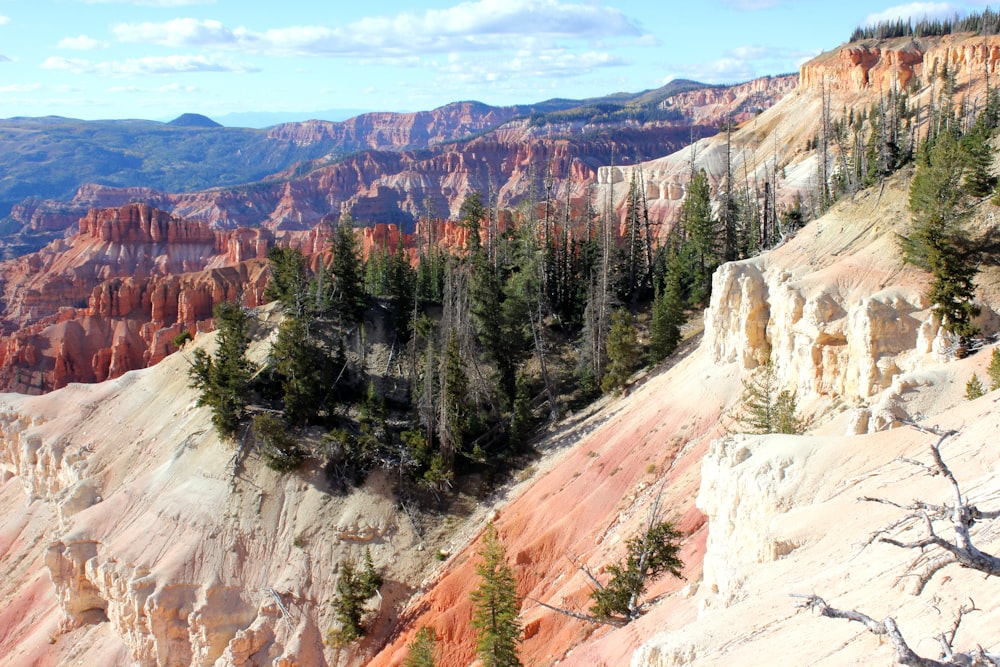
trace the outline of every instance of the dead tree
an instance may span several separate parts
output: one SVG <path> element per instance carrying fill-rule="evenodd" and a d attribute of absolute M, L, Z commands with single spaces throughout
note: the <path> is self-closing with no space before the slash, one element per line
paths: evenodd
<path fill-rule="evenodd" d="M 892 505 L 907 512 L 903 518 L 875 534 L 872 539 L 901 548 L 918 550 L 920 554 L 909 566 L 908 573 L 916 575 L 918 584 L 916 594 L 920 593 L 933 576 L 946 566 L 956 563 L 966 568 L 979 571 L 989 576 L 1000 576 L 1000 558 L 982 551 L 973 544 L 970 531 L 975 522 L 1000 518 L 1000 510 L 984 511 L 972 504 L 962 490 L 954 475 L 941 456 L 940 448 L 949 439 L 956 435 L 957 431 L 927 427 L 911 422 L 906 423 L 921 432 L 938 436 L 938 440 L 930 446 L 932 463 L 928 465 L 907 459 L 902 459 L 908 463 L 922 467 L 932 476 L 942 476 L 949 484 L 952 494 L 951 503 L 936 504 L 919 501 L 904 505 L 880 498 L 862 497 L 862 501 Z M 888 533 L 917 524 L 923 524 L 926 536 L 917 540 L 905 542 L 889 537 Z M 950 522 L 954 535 L 950 540 L 938 534 L 934 525 L 938 522 Z"/>
<path fill-rule="evenodd" d="M 876 541 L 921 552 L 907 568 L 906 575 L 915 576 L 917 581 L 916 595 L 920 593 L 937 572 L 952 564 L 979 571 L 989 576 L 1000 576 L 1000 558 L 982 551 L 973 544 L 970 531 L 975 522 L 1000 518 L 1000 511 L 982 511 L 963 493 L 956 478 L 941 456 L 941 446 L 959 432 L 905 422 L 922 433 L 935 435 L 939 438 L 930 447 L 932 461 L 930 465 L 910 459 L 900 459 L 906 463 L 920 467 L 932 476 L 942 476 L 948 483 L 952 493 L 952 501 L 939 504 L 918 501 L 905 505 L 884 499 L 865 496 L 858 500 L 890 505 L 908 512 L 904 517 L 872 535 L 867 544 Z M 823 616 L 862 623 L 873 634 L 887 637 L 895 649 L 897 663 L 914 667 L 1000 667 L 1000 654 L 987 652 L 981 647 L 966 652 L 954 652 L 954 640 L 964 615 L 978 610 L 972 601 L 961 607 L 951 628 L 937 637 L 941 647 L 940 659 L 925 658 L 911 650 L 892 616 L 879 621 L 857 610 L 844 610 L 833 608 L 817 595 L 792 595 L 804 600 L 798 607 L 816 611 Z M 896 539 L 888 534 L 922 524 L 926 535 L 922 539 L 906 542 Z M 934 524 L 947 521 L 952 526 L 953 536 L 950 540 L 938 534 Z"/>
<path fill-rule="evenodd" d="M 995 667 L 1000 665 L 1000 654 L 989 653 L 978 647 L 971 651 L 955 653 L 953 646 L 954 639 L 962 619 L 967 614 L 977 610 L 973 602 L 960 608 L 955 621 L 949 631 L 941 633 L 937 638 L 941 646 L 941 659 L 924 658 L 911 649 L 899 629 L 893 617 L 887 617 L 881 621 L 877 621 L 871 617 L 855 610 L 843 610 L 830 607 L 821 597 L 814 595 L 793 595 L 804 600 L 798 607 L 815 611 L 822 616 L 861 623 L 873 634 L 886 637 L 894 647 L 898 664 L 914 667 Z"/>

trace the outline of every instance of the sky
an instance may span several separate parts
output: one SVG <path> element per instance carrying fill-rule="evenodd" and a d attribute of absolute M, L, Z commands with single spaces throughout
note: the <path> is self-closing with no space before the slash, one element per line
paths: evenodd
<path fill-rule="evenodd" d="M 855 27 L 874 20 L 904 16 L 944 17 L 984 8 L 985 1 L 907 3 L 849 0 L 431 0 L 362 2 L 338 0 L 0 0 L 0 117 L 56 115 L 83 119 L 136 118 L 166 121 L 188 111 L 218 118 L 241 112 L 300 113 L 335 110 L 416 111 L 470 98 L 493 105 L 526 104 L 556 97 L 581 98 L 656 88 L 677 77 L 711 83 L 735 83 L 759 76 L 797 71 L 802 62 L 847 40 Z"/>

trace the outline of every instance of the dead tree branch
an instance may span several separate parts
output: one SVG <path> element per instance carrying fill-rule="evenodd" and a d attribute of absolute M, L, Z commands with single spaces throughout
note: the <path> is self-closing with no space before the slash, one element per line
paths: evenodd
<path fill-rule="evenodd" d="M 886 504 L 910 512 L 907 516 L 873 535 L 869 543 L 875 540 L 901 548 L 918 550 L 922 552 L 935 547 L 945 553 L 930 557 L 918 557 L 908 570 L 911 575 L 916 567 L 923 567 L 917 575 L 919 593 L 938 571 L 953 563 L 982 572 L 989 576 L 1000 576 L 1000 558 L 981 551 L 973 544 L 969 529 L 978 521 L 998 518 L 1000 511 L 983 511 L 971 503 L 962 492 L 960 485 L 941 455 L 941 447 L 949 439 L 957 435 L 958 431 L 925 426 L 908 420 L 906 423 L 920 432 L 938 436 L 937 441 L 930 446 L 933 465 L 927 465 L 912 461 L 908 461 L 924 469 L 932 476 L 941 476 L 948 482 L 952 492 L 952 503 L 936 504 L 919 501 L 904 505 L 880 498 L 862 497 L 862 501 Z M 906 542 L 886 536 L 891 532 L 918 522 L 924 525 L 925 536 L 920 539 Z M 939 535 L 935 529 L 935 521 L 948 521 L 953 528 L 953 538 L 949 540 Z"/>
<path fill-rule="evenodd" d="M 880 622 L 857 610 L 843 610 L 831 607 L 823 599 L 816 595 L 793 594 L 792 597 L 804 599 L 799 605 L 799 609 L 809 609 L 829 618 L 841 619 L 861 623 L 873 634 L 886 637 L 894 647 L 898 664 L 913 667 L 1000 667 L 1000 655 L 988 653 L 979 647 L 972 651 L 956 653 L 953 647 L 954 639 L 963 617 L 972 611 L 976 610 L 974 605 L 961 608 L 951 629 L 938 636 L 942 649 L 942 660 L 922 657 L 910 648 L 898 627 L 894 618 L 888 616 Z"/>

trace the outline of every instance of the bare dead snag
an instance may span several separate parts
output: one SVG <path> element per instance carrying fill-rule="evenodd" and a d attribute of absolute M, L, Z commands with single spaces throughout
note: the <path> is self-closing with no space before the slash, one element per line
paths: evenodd
<path fill-rule="evenodd" d="M 973 604 L 961 607 L 951 628 L 937 637 L 942 647 L 941 660 L 921 656 L 911 649 L 898 627 L 894 618 L 890 616 L 880 621 L 856 610 L 844 610 L 831 607 L 820 596 L 793 594 L 793 597 L 804 599 L 799 605 L 799 609 L 809 609 L 829 618 L 842 619 L 862 624 L 873 634 L 886 637 L 893 646 L 898 664 L 914 667 L 1000 667 L 1000 655 L 987 653 L 980 646 L 971 651 L 955 653 L 953 646 L 955 637 L 962 620 L 966 614 L 977 610 Z"/>
<path fill-rule="evenodd" d="M 1000 518 L 1000 510 L 983 511 L 968 501 L 954 475 L 941 456 L 940 447 L 959 431 L 927 427 L 908 420 L 907 424 L 921 432 L 938 436 L 938 440 L 930 446 L 932 461 L 931 465 L 903 459 L 920 467 L 933 476 L 941 476 L 948 482 L 952 492 L 952 503 L 936 504 L 919 501 L 904 505 L 880 498 L 862 497 L 861 501 L 887 504 L 909 512 L 905 517 L 873 535 L 869 543 L 874 540 L 902 548 L 920 550 L 921 554 L 911 564 L 906 573 L 918 577 L 918 594 L 936 573 L 952 563 L 957 563 L 963 567 L 979 571 L 989 576 L 1000 576 L 1000 558 L 982 551 L 973 544 L 969 529 L 978 521 Z M 921 539 L 905 542 L 890 537 L 886 534 L 915 523 L 923 523 L 926 536 Z M 937 533 L 934 522 L 946 521 L 950 523 L 954 534 L 950 541 Z M 935 547 L 943 552 L 932 556 L 926 551 Z"/>

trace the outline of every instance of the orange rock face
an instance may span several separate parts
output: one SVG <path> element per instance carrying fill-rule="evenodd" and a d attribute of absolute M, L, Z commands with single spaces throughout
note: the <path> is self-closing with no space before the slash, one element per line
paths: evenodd
<path fill-rule="evenodd" d="M 154 363 L 175 349 L 171 340 L 182 331 L 209 328 L 214 304 L 241 298 L 249 307 L 262 303 L 267 277 L 265 256 L 275 237 L 266 230 L 215 231 L 203 224 L 180 219 L 145 204 L 129 204 L 120 208 L 93 210 L 79 221 L 79 231 L 71 238 L 54 242 L 38 253 L 4 263 L 2 288 L 6 307 L 0 320 L 5 335 L 0 341 L 0 388 L 28 393 L 46 392 L 72 382 L 99 382 Z"/>
<path fill-rule="evenodd" d="M 887 90 L 893 88 L 904 89 L 919 77 L 925 85 L 947 68 L 961 82 L 972 78 L 981 79 L 987 71 L 991 75 L 997 74 L 1000 61 L 1000 38 L 995 36 L 986 38 L 966 34 L 937 37 L 932 39 L 904 38 L 879 42 L 860 42 L 848 44 L 838 50 L 824 54 L 804 64 L 801 68 L 800 80 L 804 87 L 815 88 L 822 86 L 838 91 L 859 92 L 869 88 Z"/>

